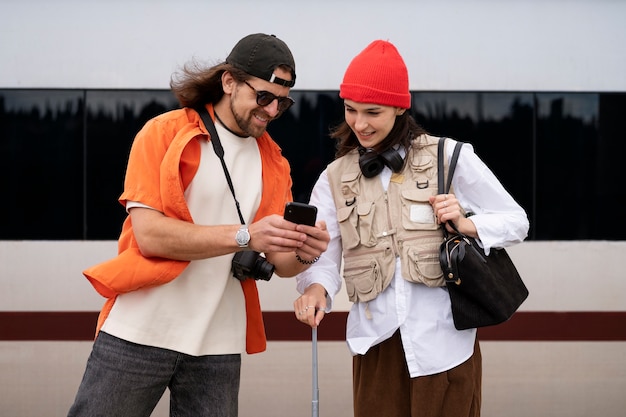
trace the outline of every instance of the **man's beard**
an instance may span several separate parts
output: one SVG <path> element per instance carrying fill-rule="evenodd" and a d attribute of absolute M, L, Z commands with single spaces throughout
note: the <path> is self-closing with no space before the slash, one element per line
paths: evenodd
<path fill-rule="evenodd" d="M 266 129 L 265 127 L 256 126 L 253 121 L 254 116 L 252 112 L 247 118 L 239 114 L 234 107 L 234 106 L 231 100 L 231 111 L 238 126 L 241 131 L 246 135 L 257 138 L 261 136 L 265 133 Z M 269 116 L 265 114 L 264 117 L 267 117 L 268 120 L 272 120 Z"/>

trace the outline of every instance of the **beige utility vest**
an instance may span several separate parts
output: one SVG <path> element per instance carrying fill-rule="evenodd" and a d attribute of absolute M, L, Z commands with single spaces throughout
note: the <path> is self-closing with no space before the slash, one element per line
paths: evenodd
<path fill-rule="evenodd" d="M 344 276 L 349 300 L 353 302 L 366 302 L 372 300 L 388 286 L 394 276 L 396 256 L 400 257 L 403 278 L 411 282 L 421 283 L 433 287 L 445 285 L 439 262 L 439 247 L 444 238 L 440 226 L 436 223 L 433 210 L 428 200 L 429 196 L 438 194 L 437 173 L 437 151 L 438 137 L 423 135 L 413 141 L 406 157 L 407 161 L 402 172 L 393 173 L 386 192 L 379 177 L 365 178 L 359 167 L 359 154 L 357 148 L 328 165 L 327 174 L 337 213 L 341 233 L 344 265 Z M 447 158 L 444 166 L 447 172 Z"/>

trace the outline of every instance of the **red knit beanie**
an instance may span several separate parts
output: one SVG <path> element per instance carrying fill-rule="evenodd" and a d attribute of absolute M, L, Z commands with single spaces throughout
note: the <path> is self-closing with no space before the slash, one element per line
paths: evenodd
<path fill-rule="evenodd" d="M 394 45 L 386 41 L 376 40 L 370 44 L 352 60 L 345 73 L 340 89 L 340 97 L 362 103 L 369 103 L 410 109 L 411 97 L 409 90 L 408 72 L 405 63 Z"/>

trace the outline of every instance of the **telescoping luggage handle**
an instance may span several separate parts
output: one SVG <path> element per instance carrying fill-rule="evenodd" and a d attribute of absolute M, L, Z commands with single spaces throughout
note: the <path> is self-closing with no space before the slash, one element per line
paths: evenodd
<path fill-rule="evenodd" d="M 318 374 L 318 366 L 317 343 L 317 329 L 315 326 L 312 330 L 312 417 L 319 417 L 319 397 Z"/>

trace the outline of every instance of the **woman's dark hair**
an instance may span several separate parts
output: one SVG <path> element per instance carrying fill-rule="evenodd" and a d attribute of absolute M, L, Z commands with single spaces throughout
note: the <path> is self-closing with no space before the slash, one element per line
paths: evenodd
<path fill-rule="evenodd" d="M 381 153 L 393 146 L 398 144 L 408 150 L 411 145 L 411 141 L 423 134 L 427 134 L 427 131 L 411 116 L 408 110 L 396 117 L 396 120 L 392 129 L 384 140 L 377 145 L 374 150 L 379 153 Z M 344 121 L 331 130 L 330 137 L 338 140 L 336 150 L 335 157 L 338 158 L 345 155 L 354 149 L 359 147 L 360 145 L 356 136 L 348 124 Z"/>

